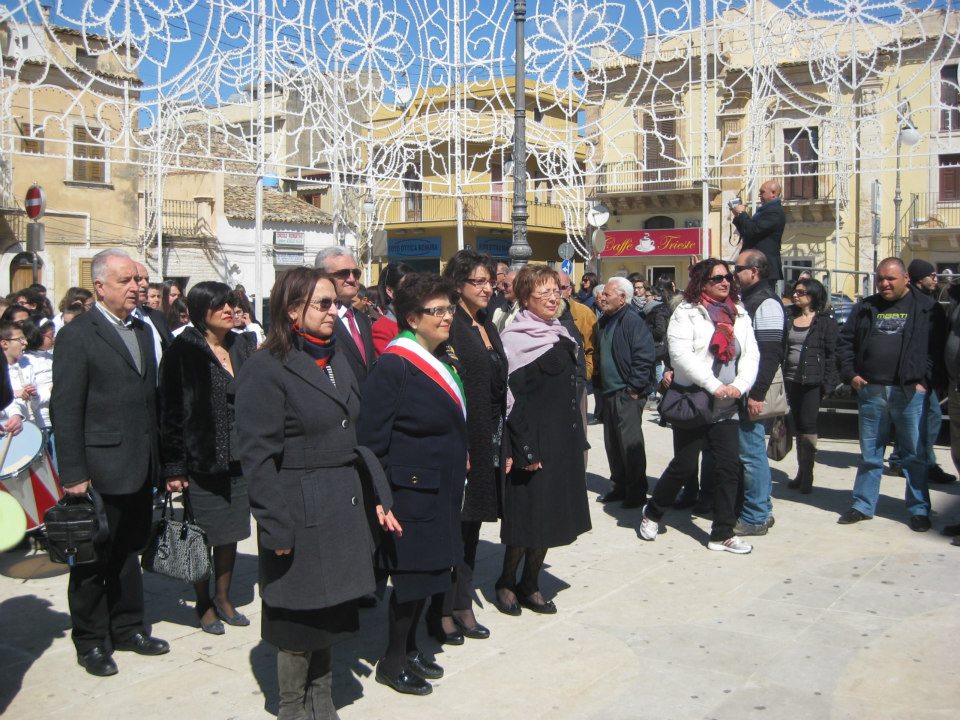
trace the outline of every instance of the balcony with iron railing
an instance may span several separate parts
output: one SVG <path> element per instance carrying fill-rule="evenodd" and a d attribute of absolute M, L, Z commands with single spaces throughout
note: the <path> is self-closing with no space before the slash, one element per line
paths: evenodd
<path fill-rule="evenodd" d="M 781 196 L 784 206 L 784 211 L 789 222 L 827 222 L 835 220 L 836 198 L 836 190 L 837 186 L 835 173 L 822 172 L 817 162 L 804 161 L 797 163 L 781 163 L 760 165 L 756 175 L 758 184 L 772 179 L 780 183 L 782 191 Z M 745 204 L 750 204 L 751 198 L 743 197 Z"/>
<path fill-rule="evenodd" d="M 457 205 L 455 197 L 413 193 L 388 199 L 385 217 L 386 224 L 441 224 L 455 223 L 457 218 Z M 470 195 L 463 198 L 464 222 L 470 224 L 510 225 L 513 199 L 507 195 Z M 564 216 L 562 206 L 543 201 L 537 192 L 531 192 L 527 198 L 528 227 L 561 230 L 564 226 Z"/>
<path fill-rule="evenodd" d="M 179 200 L 163 199 L 160 212 L 162 223 L 161 227 L 164 236 L 190 238 L 210 237 L 213 233 L 207 222 L 202 218 L 199 204 L 193 200 Z M 146 227 L 157 229 L 157 207 L 148 194 L 145 199 Z"/>
<path fill-rule="evenodd" d="M 694 190 L 700 191 L 703 180 L 703 157 L 696 156 L 689 158 L 686 162 L 665 158 L 658 158 L 648 163 L 636 161 L 624 161 L 613 163 L 605 163 L 598 168 L 596 190 L 597 195 L 615 195 L 654 192 Z M 707 182 L 710 187 L 719 188 L 719 174 L 715 157 L 707 156 Z"/>
<path fill-rule="evenodd" d="M 901 220 L 902 233 L 904 237 L 917 237 L 947 232 L 954 234 L 960 233 L 960 197 L 954 199 L 949 195 L 938 192 L 912 193 L 906 200 L 905 204 L 909 203 Z"/>

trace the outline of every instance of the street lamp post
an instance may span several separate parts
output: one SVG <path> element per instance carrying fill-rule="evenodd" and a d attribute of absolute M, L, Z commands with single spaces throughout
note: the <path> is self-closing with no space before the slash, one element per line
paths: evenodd
<path fill-rule="evenodd" d="M 910 119 L 910 112 L 909 103 L 903 103 L 901 99 L 901 91 L 898 86 L 897 93 L 897 138 L 895 164 L 896 171 L 895 178 L 894 211 L 894 256 L 899 257 L 901 253 L 901 208 L 902 204 L 901 183 L 901 153 L 902 145 L 913 146 L 917 145 L 922 138 Z"/>
<path fill-rule="evenodd" d="M 372 266 L 373 250 L 374 220 L 376 208 L 371 189 L 369 187 L 365 194 L 364 200 L 362 204 L 362 211 L 365 219 L 366 251 L 366 255 L 365 282 L 368 287 L 372 284 Z"/>
<path fill-rule="evenodd" d="M 527 235 L 527 223 L 528 215 L 526 197 L 526 159 L 527 155 L 525 137 L 526 113 L 525 80 L 525 49 L 524 28 L 526 12 L 526 0 L 514 0 L 515 40 L 515 103 L 513 161 L 513 171 L 514 193 L 512 215 L 512 242 L 509 252 L 512 268 L 517 271 L 527 263 L 532 254 Z"/>

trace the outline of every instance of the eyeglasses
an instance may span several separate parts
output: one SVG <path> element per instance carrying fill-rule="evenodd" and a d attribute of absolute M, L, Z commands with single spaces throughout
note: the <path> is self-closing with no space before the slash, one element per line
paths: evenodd
<path fill-rule="evenodd" d="M 335 301 L 331 298 L 321 298 L 323 299 L 312 301 L 306 303 L 315 309 L 322 311 L 329 311 L 333 305 Z"/>
<path fill-rule="evenodd" d="M 467 278 L 464 282 L 471 285 L 478 290 L 487 287 L 493 288 L 494 283 L 487 279 L 474 278 Z"/>
<path fill-rule="evenodd" d="M 18 342 L 25 345 L 28 342 L 26 338 L 22 336 L 18 337 L 8 338 L 3 338 L 1 339 L 10 342 Z"/>
<path fill-rule="evenodd" d="M 563 291 L 567 291 L 565 290 L 571 289 L 572 285 L 570 284 L 561 284 L 560 286 L 560 290 Z"/>
<path fill-rule="evenodd" d="M 719 284 L 723 282 L 732 283 L 734 279 L 733 274 L 729 273 L 723 275 L 716 275 L 708 278 L 708 282 L 714 285 Z"/>
<path fill-rule="evenodd" d="M 423 314 L 430 315 L 436 318 L 441 318 L 448 314 L 452 316 L 456 313 L 457 307 L 456 305 L 448 305 L 444 306 L 440 306 L 428 308 L 422 307 L 418 310 Z"/>
<path fill-rule="evenodd" d="M 361 270 L 357 268 L 350 269 L 342 269 L 329 274 L 338 280 L 345 281 L 351 277 L 355 280 L 359 280 L 361 276 Z"/>
<path fill-rule="evenodd" d="M 552 297 L 560 297 L 561 293 L 559 289 L 545 289 L 532 294 L 532 297 L 539 299 L 546 299 Z"/>
<path fill-rule="evenodd" d="M 802 297 L 807 296 L 808 292 L 802 289 L 797 289 L 793 291 L 792 295 L 798 297 Z"/>

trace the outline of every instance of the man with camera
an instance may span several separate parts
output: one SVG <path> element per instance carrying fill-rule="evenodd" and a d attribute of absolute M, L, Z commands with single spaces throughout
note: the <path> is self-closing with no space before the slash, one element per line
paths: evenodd
<path fill-rule="evenodd" d="M 781 260 L 781 244 L 786 221 L 781 201 L 781 186 L 776 180 L 768 180 L 761 185 L 759 195 L 761 204 L 752 216 L 747 213 L 747 209 L 738 198 L 729 202 L 729 206 L 733 215 L 733 222 L 742 240 L 741 251 L 757 250 L 763 253 L 769 265 L 769 275 L 766 279 L 772 289 L 776 289 L 777 283 L 783 279 Z"/>

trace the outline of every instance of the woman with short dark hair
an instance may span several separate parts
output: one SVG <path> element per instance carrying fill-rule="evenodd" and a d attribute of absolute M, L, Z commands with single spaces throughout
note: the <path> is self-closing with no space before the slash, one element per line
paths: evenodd
<path fill-rule="evenodd" d="M 496 607 L 505 614 L 520 615 L 521 606 L 537 613 L 552 614 L 557 612 L 554 602 L 544 598 L 539 586 L 539 577 L 548 548 L 568 545 L 591 528 L 585 481 L 584 452 L 587 446 L 577 390 L 578 346 L 570 334 L 556 317 L 560 302 L 559 275 L 545 265 L 527 265 L 517 274 L 513 287 L 522 310 L 501 335 L 508 363 L 507 427 L 513 463 L 504 487 L 501 541 L 505 548 L 502 572 L 496 584 Z M 522 561 L 523 569 L 519 583 L 516 576 Z"/>
<path fill-rule="evenodd" d="M 790 426 L 796 434 L 798 473 L 787 486 L 804 494 L 812 492 L 814 468 L 818 435 L 817 422 L 821 400 L 835 388 L 840 379 L 834 352 L 839 331 L 836 321 L 827 311 L 828 293 L 820 282 L 811 278 L 797 280 L 791 291 L 792 304 L 788 307 L 788 325 L 785 334 L 785 349 L 783 371 L 784 385 L 788 400 Z"/>
<path fill-rule="evenodd" d="M 456 371 L 444 360 L 443 351 L 457 307 L 455 286 L 435 274 L 408 274 L 394 294 L 394 306 L 400 331 L 374 366 L 364 386 L 358 434 L 361 442 L 377 455 L 389 479 L 397 522 L 402 526 L 402 533 L 386 537 L 377 554 L 377 564 L 391 577 L 393 588 L 389 602 L 388 645 L 376 668 L 376 680 L 402 693 L 425 695 L 433 690 L 428 680 L 441 678 L 444 670 L 421 653 L 417 643 L 417 626 L 427 597 L 447 592 L 451 585 L 451 569 L 462 562 L 461 515 L 468 452 L 466 406 L 461 381 Z"/>
<path fill-rule="evenodd" d="M 250 535 L 249 504 L 247 483 L 241 471 L 235 425 L 236 375 L 252 353 L 251 346 L 232 333 L 236 297 L 225 283 L 206 281 L 194 285 L 186 299 L 192 325 L 184 329 L 164 353 L 160 367 L 161 449 L 161 472 L 168 492 L 184 491 L 184 500 L 205 532 L 213 553 L 215 592 L 212 599 L 207 578 L 195 584 L 197 603 L 195 609 L 204 632 L 220 635 L 226 632 L 223 623 L 245 627 L 250 621 L 231 604 L 230 590 L 238 542 Z"/>
<path fill-rule="evenodd" d="M 170 305 L 165 314 L 165 319 L 172 335 L 175 337 L 181 333 L 190 323 L 189 309 L 182 298 L 176 298 Z"/>
<path fill-rule="evenodd" d="M 334 283 L 319 269 L 300 267 L 281 273 L 270 294 L 270 324 L 264 345 L 246 364 L 238 380 L 237 423 L 242 466 L 249 481 L 251 505 L 258 526 L 259 586 L 262 599 L 261 631 L 263 639 L 277 648 L 277 675 L 280 699 L 278 719 L 337 718 L 332 698 L 332 646 L 357 631 L 359 624 L 358 598 L 375 590 L 372 556 L 374 548 L 358 464 L 365 465 L 380 502 L 375 511 L 382 524 L 394 523 L 390 508 L 390 492 L 376 458 L 356 442 L 355 428 L 360 406 L 359 386 L 346 357 L 336 349 L 334 330 L 338 318 Z"/>

